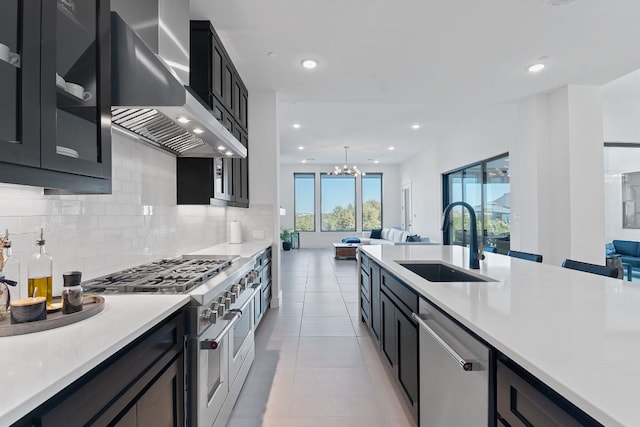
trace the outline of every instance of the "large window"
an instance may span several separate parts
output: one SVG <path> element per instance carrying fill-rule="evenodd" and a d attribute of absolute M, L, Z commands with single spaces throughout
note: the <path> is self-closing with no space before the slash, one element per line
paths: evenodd
<path fill-rule="evenodd" d="M 294 173 L 294 192 L 295 196 L 294 201 L 294 225 L 295 231 L 307 232 L 311 232 L 315 231 L 315 174 L 311 173 Z"/>
<path fill-rule="evenodd" d="M 362 231 L 382 228 L 382 174 L 378 173 L 368 174 L 367 174 L 361 178 L 362 188 Z"/>
<path fill-rule="evenodd" d="M 444 206 L 456 201 L 464 201 L 474 207 L 477 219 L 476 225 L 479 239 L 486 247 L 495 247 L 498 253 L 507 253 L 510 246 L 510 203 L 509 160 L 508 155 L 504 155 L 462 168 L 443 175 L 443 200 Z M 451 213 L 449 232 L 443 236 L 445 244 L 454 244 L 466 246 L 469 242 L 470 219 L 467 211 L 460 207 L 455 207 Z"/>
<path fill-rule="evenodd" d="M 321 231 L 356 231 L 355 184 L 355 178 L 346 176 L 336 176 L 321 174 Z"/>

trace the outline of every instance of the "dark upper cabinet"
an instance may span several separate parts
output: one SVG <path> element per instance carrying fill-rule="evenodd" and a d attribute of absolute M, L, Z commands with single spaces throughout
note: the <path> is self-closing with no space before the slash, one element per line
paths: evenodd
<path fill-rule="evenodd" d="M 239 158 L 233 159 L 233 201 L 235 206 L 242 207 L 248 207 L 249 203 L 249 186 L 248 188 L 249 175 L 248 164 L 249 160 L 248 157 L 243 159 Z M 241 141 L 244 146 L 248 148 L 248 138 L 244 132 L 240 128 L 236 127 L 234 130 L 234 135 Z"/>
<path fill-rule="evenodd" d="M 190 54 L 190 87 L 211 111 L 214 117 L 248 149 L 248 92 L 213 27 L 209 21 L 191 21 Z M 222 202 L 226 205 L 238 207 L 249 207 L 249 162 L 248 158 L 186 159 L 178 158 L 178 204 L 205 204 Z M 195 170 L 185 165 L 199 164 Z"/>
<path fill-rule="evenodd" d="M 190 86 L 209 108 L 214 110 L 223 107 L 229 115 L 228 120 L 233 120 L 235 124 L 246 132 L 248 128 L 248 91 L 234 65 L 230 59 L 220 39 L 209 21 L 191 21 L 190 54 Z"/>
<path fill-rule="evenodd" d="M 11 47 L 10 63 L 0 60 L 3 114 L 0 123 L 0 181 L 39 186 L 63 191 L 95 193 L 107 193 L 111 191 L 110 76 L 110 41 L 109 0 L 75 2 L 12 0 L 0 4 L 1 18 L 0 42 Z"/>
<path fill-rule="evenodd" d="M 0 43 L 4 45 L 0 63 L 0 161 L 20 165 L 39 167 L 40 161 L 40 134 L 39 130 L 40 116 L 40 57 L 40 29 L 38 25 L 27 26 L 27 22 L 40 22 L 40 1 L 28 0 L 7 0 L 0 2 Z"/>

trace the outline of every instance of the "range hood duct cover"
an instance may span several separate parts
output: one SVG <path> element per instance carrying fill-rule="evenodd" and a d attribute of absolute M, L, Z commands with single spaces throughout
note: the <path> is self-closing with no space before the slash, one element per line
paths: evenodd
<path fill-rule="evenodd" d="M 247 149 L 186 89 L 162 61 L 123 20 L 117 13 L 111 11 L 112 57 L 112 123 L 124 129 L 129 133 L 180 156 L 217 157 L 247 157 Z M 190 119 L 189 123 L 183 124 L 176 121 L 179 116 Z M 197 135 L 192 132 L 196 127 L 204 132 Z"/>

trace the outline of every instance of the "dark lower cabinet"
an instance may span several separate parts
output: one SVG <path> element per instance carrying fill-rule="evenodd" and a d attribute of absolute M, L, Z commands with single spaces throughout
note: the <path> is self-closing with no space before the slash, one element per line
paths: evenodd
<path fill-rule="evenodd" d="M 371 261 L 369 276 L 370 276 L 371 290 L 370 300 L 371 302 L 370 329 L 375 340 L 380 344 L 381 330 L 381 299 L 380 288 L 381 270 L 379 266 Z"/>
<path fill-rule="evenodd" d="M 19 421 L 13 426 L 37 426 L 41 427 L 58 426 L 105 426 L 109 425 L 147 427 L 176 427 L 184 425 L 184 358 L 183 353 L 184 317 L 181 311 L 170 318 L 98 366 Z"/>
<path fill-rule="evenodd" d="M 529 427 L 534 426 L 557 427 L 602 426 L 587 415 L 562 398 L 516 366 L 509 367 L 503 361 L 497 360 L 496 391 L 497 425 L 509 427 Z"/>
<path fill-rule="evenodd" d="M 402 311 L 396 309 L 397 347 L 397 371 L 398 379 L 414 411 L 417 418 L 419 380 L 418 369 L 418 356 L 419 350 L 417 325 L 411 320 L 404 315 Z"/>
<path fill-rule="evenodd" d="M 397 331 L 395 323 L 395 307 L 393 303 L 386 295 L 381 293 L 380 297 L 381 305 L 381 349 L 392 367 L 397 365 Z"/>
<path fill-rule="evenodd" d="M 393 370 L 411 408 L 413 416 L 417 421 L 419 400 L 419 365 L 418 326 L 411 318 L 412 307 L 417 306 L 417 295 L 407 286 L 400 282 L 365 255 L 360 254 L 360 308 L 361 320 L 369 326 L 373 338 L 378 342 L 380 350 Z"/>
<path fill-rule="evenodd" d="M 267 310 L 269 309 L 272 296 L 272 281 L 271 270 L 272 250 L 270 247 L 257 256 L 254 268 L 258 273 L 258 278 L 261 286 L 259 292 L 261 293 L 254 299 L 254 322 L 256 326 L 260 323 Z"/>

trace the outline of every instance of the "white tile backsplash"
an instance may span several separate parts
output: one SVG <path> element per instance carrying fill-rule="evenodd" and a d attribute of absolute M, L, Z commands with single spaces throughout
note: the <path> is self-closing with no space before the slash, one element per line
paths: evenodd
<path fill-rule="evenodd" d="M 44 227 L 47 251 L 54 257 L 53 281 L 55 295 L 61 292 L 63 271 L 82 270 L 84 280 L 164 257 L 172 257 L 227 241 L 228 222 L 238 219 L 242 224 L 243 241 L 253 240 L 253 230 L 260 230 L 267 236 L 272 235 L 274 224 L 273 205 L 258 205 L 245 209 L 208 206 L 176 206 L 176 160 L 172 155 L 114 133 L 112 137 L 113 171 L 112 195 L 45 195 L 42 188 L 0 183 L 0 232 L 9 229 L 14 253 L 21 258 L 23 287 L 21 294 L 26 293 L 27 262 L 34 250 L 40 227 Z"/>

